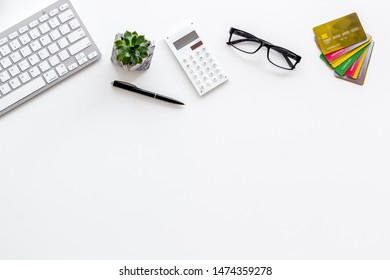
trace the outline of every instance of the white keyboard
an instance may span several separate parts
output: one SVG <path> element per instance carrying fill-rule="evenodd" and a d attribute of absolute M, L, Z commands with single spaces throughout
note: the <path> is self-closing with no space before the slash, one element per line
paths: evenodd
<path fill-rule="evenodd" d="M 63 80 L 99 59 L 102 56 L 69 0 L 60 0 L 23 21 L 0 33 L 0 116 L 33 97 Z"/>

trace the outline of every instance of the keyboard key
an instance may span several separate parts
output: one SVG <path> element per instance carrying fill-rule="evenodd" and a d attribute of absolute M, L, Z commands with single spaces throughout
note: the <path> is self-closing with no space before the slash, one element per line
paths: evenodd
<path fill-rule="evenodd" d="M 5 95 L 11 91 L 11 89 L 8 84 L 5 84 L 0 86 L 0 90 L 3 95 Z"/>
<path fill-rule="evenodd" d="M 59 48 L 57 44 L 55 43 L 54 43 L 49 46 L 48 47 L 49 52 L 52 54 L 54 54 L 58 52 L 59 50 Z"/>
<path fill-rule="evenodd" d="M 7 81 L 11 78 L 10 77 L 7 71 L 3 71 L 5 72 L 0 73 L 0 78 L 1 82 L 5 83 Z"/>
<path fill-rule="evenodd" d="M 49 60 L 50 63 L 53 67 L 59 64 L 60 62 L 60 61 L 57 55 L 53 55 L 55 56 L 52 56 Z"/>
<path fill-rule="evenodd" d="M 47 83 L 50 83 L 56 80 L 57 78 L 58 80 L 58 77 L 54 70 L 51 70 L 49 71 L 43 75 Z"/>
<path fill-rule="evenodd" d="M 77 41 L 86 35 L 85 34 L 84 29 L 80 28 L 78 29 L 67 36 L 67 37 L 71 44 Z"/>
<path fill-rule="evenodd" d="M 68 66 L 68 70 L 71 71 L 77 68 L 78 67 L 77 63 L 74 63 Z"/>
<path fill-rule="evenodd" d="M 30 55 L 31 53 L 32 55 L 32 53 L 31 49 L 27 46 L 23 48 L 20 50 L 20 51 L 24 58 L 25 57 L 26 57 Z"/>
<path fill-rule="evenodd" d="M 19 33 L 22 34 L 28 31 L 28 26 L 24 26 L 19 29 Z"/>
<path fill-rule="evenodd" d="M 30 75 L 34 78 L 38 76 L 39 74 L 40 76 L 40 72 L 37 66 L 34 67 L 29 70 Z"/>
<path fill-rule="evenodd" d="M 20 48 L 21 46 L 21 45 L 18 39 L 13 40 L 15 41 L 10 42 L 11 49 L 14 51 Z"/>
<path fill-rule="evenodd" d="M 18 64 L 20 69 L 22 70 L 20 71 L 24 71 L 27 70 L 30 66 L 27 60 L 24 60 L 22 61 Z"/>
<path fill-rule="evenodd" d="M 63 50 L 65 51 L 62 51 L 58 54 L 62 62 L 63 61 L 64 61 L 70 57 L 69 52 L 68 54 L 67 50 Z"/>
<path fill-rule="evenodd" d="M 44 35 L 46 36 L 43 36 L 39 39 L 43 46 L 46 46 L 50 44 L 51 42 L 51 40 L 48 35 Z"/>
<path fill-rule="evenodd" d="M 11 88 L 12 87 L 14 89 L 18 88 L 21 84 L 18 78 L 16 78 L 10 81 Z"/>
<path fill-rule="evenodd" d="M 0 111 L 1 111 L 7 108 L 22 99 L 35 92 L 40 89 L 46 85 L 42 77 L 38 77 L 38 78 L 28 83 L 16 90 L 10 94 L 5 96 L 1 99 L 0 106 Z"/>
<path fill-rule="evenodd" d="M 77 54 L 75 57 L 76 60 L 80 60 L 81 58 L 85 57 L 85 56 L 84 52 L 80 52 L 82 53 Z"/>
<path fill-rule="evenodd" d="M 43 24 L 39 26 L 39 30 L 40 30 L 42 34 L 44 34 L 50 31 L 50 28 L 48 24 L 46 23 Z"/>
<path fill-rule="evenodd" d="M 75 17 L 74 16 L 74 15 L 72 10 L 69 9 L 59 15 L 58 18 L 60 19 L 61 23 L 63 23 Z"/>
<path fill-rule="evenodd" d="M 7 57 L 5 58 L 1 60 L 0 59 L 0 64 L 4 67 L 2 68 L 7 68 L 11 66 L 12 64 L 11 59 L 10 61 L 9 57 Z"/>
<path fill-rule="evenodd" d="M 48 62 L 46 61 L 45 61 L 39 64 L 40 71 L 41 70 L 43 72 L 45 72 L 50 69 L 50 66 Z"/>
<path fill-rule="evenodd" d="M 0 40 L 0 46 L 8 42 L 8 38 L 6 37 L 2 38 Z"/>
<path fill-rule="evenodd" d="M 55 41 L 61 37 L 61 35 L 59 31 L 58 30 L 57 28 L 56 30 L 55 30 L 49 34 L 52 40 Z"/>
<path fill-rule="evenodd" d="M 62 25 L 59 29 L 62 35 L 66 35 L 67 34 L 71 31 L 68 25 L 67 24 L 63 24 L 65 25 Z"/>
<path fill-rule="evenodd" d="M 43 60 L 50 56 L 49 51 L 48 53 L 47 49 L 43 49 L 38 52 L 39 57 Z"/>
<path fill-rule="evenodd" d="M 37 28 L 35 28 L 29 32 L 30 36 L 31 36 L 32 40 L 34 40 L 40 36 L 40 34 Z"/>
<path fill-rule="evenodd" d="M 49 19 L 49 15 L 47 14 L 42 15 L 40 18 L 39 16 L 39 20 L 41 23 Z"/>
<path fill-rule="evenodd" d="M 56 15 L 60 12 L 59 11 L 58 9 L 53 9 L 55 10 L 50 11 L 49 14 L 51 17 L 55 16 Z"/>
<path fill-rule="evenodd" d="M 68 73 L 68 71 L 64 65 L 64 64 L 59 65 L 61 66 L 56 67 L 56 69 L 57 73 L 61 76 L 66 75 L 64 74 Z"/>
<path fill-rule="evenodd" d="M 15 39 L 18 35 L 18 32 L 16 31 L 12 33 L 7 37 L 11 40 Z"/>
<path fill-rule="evenodd" d="M 11 53 L 11 51 L 9 47 L 7 46 L 9 45 L 4 45 L 4 46 L 0 48 L 0 52 L 2 56 L 5 56 Z"/>
<path fill-rule="evenodd" d="M 20 35 L 19 39 L 23 45 L 25 45 L 31 42 L 31 40 L 28 34 L 25 34 L 21 36 Z"/>
<path fill-rule="evenodd" d="M 31 79 L 30 75 L 26 72 L 24 73 L 22 73 L 19 77 L 20 81 L 24 84 L 29 81 L 31 80 Z"/>
<path fill-rule="evenodd" d="M 37 55 L 35 54 L 34 54 L 28 58 L 29 61 L 32 66 L 33 66 L 38 63 L 39 63 L 40 60 L 39 59 Z"/>
<path fill-rule="evenodd" d="M 59 7 L 60 11 L 63 11 L 69 8 L 69 4 L 67 3 L 64 4 Z"/>
<path fill-rule="evenodd" d="M 39 25 L 39 21 L 37 20 L 35 20 L 33 21 L 29 24 L 30 29 L 31 28 L 33 28 Z"/>
<path fill-rule="evenodd" d="M 49 24 L 51 27 L 53 29 L 59 26 L 60 24 L 60 23 L 56 17 L 54 18 L 53 18 L 49 20 Z"/>
<path fill-rule="evenodd" d="M 15 65 L 9 68 L 9 73 L 10 73 L 12 77 L 14 77 L 20 73 L 20 71 L 17 65 Z"/>
<path fill-rule="evenodd" d="M 41 43 L 40 45 L 39 41 L 35 41 L 31 43 L 30 46 L 33 52 L 35 52 L 42 48 Z"/>
<path fill-rule="evenodd" d="M 69 24 L 72 30 L 76 29 L 76 28 L 80 27 L 80 24 L 78 20 L 76 19 L 74 19 L 70 21 Z"/>
<path fill-rule="evenodd" d="M 15 63 L 19 62 L 22 58 L 19 52 L 16 52 L 12 54 L 11 53 L 10 57 L 14 63 Z"/>
<path fill-rule="evenodd" d="M 68 46 L 69 44 L 69 43 L 65 37 L 63 39 L 62 37 L 59 41 L 58 39 L 58 44 L 60 47 L 62 49 Z"/>
<path fill-rule="evenodd" d="M 73 45 L 68 48 L 68 52 L 69 51 L 71 55 L 76 55 L 74 54 L 78 53 L 88 47 L 92 45 L 91 44 L 90 40 L 87 37 L 79 41 Z"/>
<path fill-rule="evenodd" d="M 88 58 L 86 57 L 84 57 L 79 60 L 78 61 L 79 65 L 81 65 L 85 64 L 88 60 Z"/>
<path fill-rule="evenodd" d="M 93 52 L 88 55 L 88 57 L 90 60 L 94 58 L 98 55 L 96 51 Z"/>

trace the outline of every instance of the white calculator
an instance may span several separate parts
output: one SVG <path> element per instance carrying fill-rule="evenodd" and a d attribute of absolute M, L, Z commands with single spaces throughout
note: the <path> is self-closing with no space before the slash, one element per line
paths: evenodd
<path fill-rule="evenodd" d="M 169 34 L 165 39 L 170 48 L 181 65 L 197 91 L 201 96 L 226 81 L 228 78 L 213 54 L 211 52 L 209 48 L 200 37 L 193 23 L 190 23 Z"/>

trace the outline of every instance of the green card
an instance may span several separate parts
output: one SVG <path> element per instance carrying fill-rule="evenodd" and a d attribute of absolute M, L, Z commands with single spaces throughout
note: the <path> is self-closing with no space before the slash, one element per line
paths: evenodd
<path fill-rule="evenodd" d="M 353 64 L 364 52 L 367 48 L 369 46 L 367 46 L 348 59 L 336 68 L 335 67 L 335 72 L 341 76 L 344 76 L 347 71 Z"/>

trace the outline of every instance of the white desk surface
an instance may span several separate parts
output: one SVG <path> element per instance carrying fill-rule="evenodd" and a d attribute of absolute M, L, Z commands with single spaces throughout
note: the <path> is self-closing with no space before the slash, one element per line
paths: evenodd
<path fill-rule="evenodd" d="M 169 0 L 148 2 L 73 0 L 74 5 L 101 51 L 104 58 L 83 71 L 0 118 L 0 259 L 370 259 L 390 257 L 390 202 L 390 154 L 389 31 L 389 12 L 386 1 L 328 1 L 325 8 L 320 1 L 299 0 L 295 1 L 189 1 Z M 376 43 L 365 85 L 362 87 L 336 79 L 319 58 L 319 52 L 313 40 L 312 27 L 355 11 L 359 14 L 366 31 L 372 35 Z M 196 21 L 201 36 L 208 44 L 231 78 L 228 82 L 203 97 L 199 97 L 162 38 L 167 32 L 190 20 Z M 126 29 L 135 30 L 155 41 L 157 46 L 150 70 L 140 73 L 129 73 L 115 67 L 109 60 L 115 34 Z M 251 56 L 238 53 L 225 44 L 231 25 L 302 54 L 302 62 L 291 72 L 278 69 L 269 64 L 263 51 Z M 51 0 L 27 1 L 2 0 L 0 4 L 0 26 L 3 30 L 50 4 Z M 114 88 L 110 84 L 115 79 L 126 80 L 184 101 L 187 105 L 181 108 Z"/>

